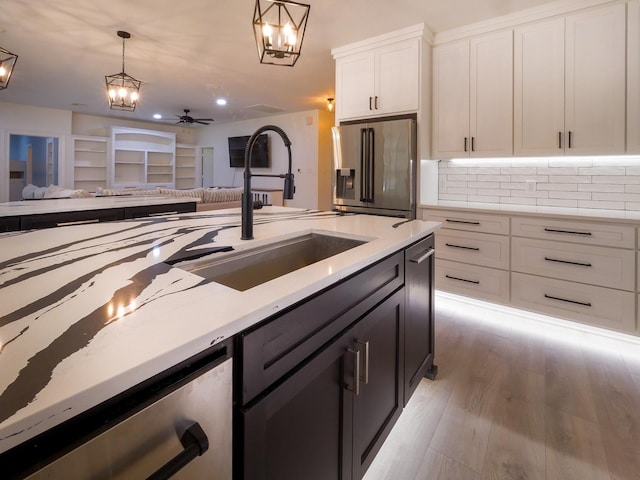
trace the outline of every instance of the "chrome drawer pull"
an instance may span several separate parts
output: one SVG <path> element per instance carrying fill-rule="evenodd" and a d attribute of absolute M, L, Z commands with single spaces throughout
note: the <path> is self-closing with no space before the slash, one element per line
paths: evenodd
<path fill-rule="evenodd" d="M 477 247 L 470 247 L 457 245 L 453 244 L 446 243 L 444 244 L 448 247 L 463 249 L 469 250 L 478 251 L 481 249 Z"/>
<path fill-rule="evenodd" d="M 418 264 L 420 264 L 425 260 L 431 256 L 432 256 L 435 251 L 433 248 L 432 248 L 427 251 L 421 255 L 419 257 L 410 259 L 410 262 Z"/>
<path fill-rule="evenodd" d="M 558 229 L 554 229 L 545 227 L 543 231 L 554 233 L 561 233 L 575 235 L 581 235 L 590 236 L 593 234 L 590 232 L 585 232 L 573 231 Z"/>
<path fill-rule="evenodd" d="M 565 260 L 557 259 L 546 257 L 543 258 L 547 261 L 566 264 L 581 266 L 588 267 L 592 267 L 592 263 L 584 263 Z"/>
<path fill-rule="evenodd" d="M 591 302 L 583 302 L 572 300 L 562 298 L 553 296 L 544 293 L 544 297 L 550 299 L 569 303 L 590 307 L 592 306 Z"/>
<path fill-rule="evenodd" d="M 83 220 L 64 222 L 59 222 L 55 225 L 59 227 L 62 226 L 80 225 L 87 224 L 99 223 L 100 219 L 91 219 L 89 220 Z"/>
<path fill-rule="evenodd" d="M 208 450 L 209 444 L 207 436 L 201 427 L 198 423 L 194 423 L 187 429 L 181 437 L 180 441 L 183 447 L 183 451 L 170 460 L 159 469 L 147 478 L 147 480 L 162 480 L 170 478 L 194 459 L 203 454 Z"/>
<path fill-rule="evenodd" d="M 360 392 L 360 387 L 359 383 L 360 377 L 360 351 L 349 348 L 348 347 L 347 352 L 354 355 L 353 370 L 354 368 L 353 379 L 353 385 L 346 385 L 346 387 L 349 391 L 353 392 L 355 396 L 359 396 Z"/>
<path fill-rule="evenodd" d="M 446 222 L 453 223 L 463 224 L 474 225 L 480 225 L 480 222 L 470 221 L 455 220 L 449 219 L 445 219 Z"/>
<path fill-rule="evenodd" d="M 364 346 L 364 374 L 362 377 L 358 377 L 364 382 L 365 385 L 369 383 L 369 341 L 364 342 L 359 340 L 355 342 L 360 345 Z"/>
<path fill-rule="evenodd" d="M 481 281 L 477 281 L 465 279 L 448 275 L 445 275 L 446 278 L 459 281 L 475 284 L 479 284 L 480 282 Z"/>

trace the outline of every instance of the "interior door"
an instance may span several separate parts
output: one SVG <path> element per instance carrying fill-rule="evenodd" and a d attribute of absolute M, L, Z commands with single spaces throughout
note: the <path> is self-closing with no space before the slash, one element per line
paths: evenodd
<path fill-rule="evenodd" d="M 214 147 L 203 147 L 201 155 L 202 155 L 202 185 L 204 188 L 215 187 L 214 176 Z"/>

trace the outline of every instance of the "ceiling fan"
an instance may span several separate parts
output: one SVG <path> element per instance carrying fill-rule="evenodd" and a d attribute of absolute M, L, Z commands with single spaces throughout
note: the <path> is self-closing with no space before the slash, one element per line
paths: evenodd
<path fill-rule="evenodd" d="M 205 125 L 209 125 L 209 123 L 215 120 L 211 118 L 194 118 L 189 115 L 190 109 L 184 109 L 184 115 L 176 115 L 179 119 L 175 124 L 191 124 L 195 123 Z"/>

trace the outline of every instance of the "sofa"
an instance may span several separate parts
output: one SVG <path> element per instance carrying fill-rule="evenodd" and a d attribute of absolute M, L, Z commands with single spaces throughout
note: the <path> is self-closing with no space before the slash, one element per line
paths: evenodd
<path fill-rule="evenodd" d="M 159 195 L 194 198 L 201 198 L 197 206 L 197 211 L 203 211 L 229 208 L 240 207 L 243 189 L 241 188 L 221 188 L 217 187 L 211 188 L 177 189 L 157 187 L 156 189 L 103 189 L 96 194 L 100 196 L 123 195 Z"/>

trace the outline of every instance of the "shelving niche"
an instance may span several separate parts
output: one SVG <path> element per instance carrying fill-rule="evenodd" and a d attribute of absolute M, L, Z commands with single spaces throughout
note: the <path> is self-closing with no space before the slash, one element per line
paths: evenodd
<path fill-rule="evenodd" d="M 175 188 L 175 170 L 176 146 L 175 133 L 119 127 L 113 127 L 111 136 L 112 146 L 113 170 L 111 184 L 113 188 L 152 188 L 156 187 Z"/>
<path fill-rule="evenodd" d="M 82 189 L 91 192 L 95 192 L 100 188 L 107 188 L 108 176 L 108 163 L 109 139 L 104 137 L 86 136 L 72 136 L 74 156 L 73 184 L 75 189 Z"/>
<path fill-rule="evenodd" d="M 180 189 L 189 189 L 196 188 L 201 186 L 198 173 L 197 160 L 199 157 L 198 152 L 199 148 L 193 145 L 181 144 L 176 144 L 176 151 L 175 188 Z"/>

